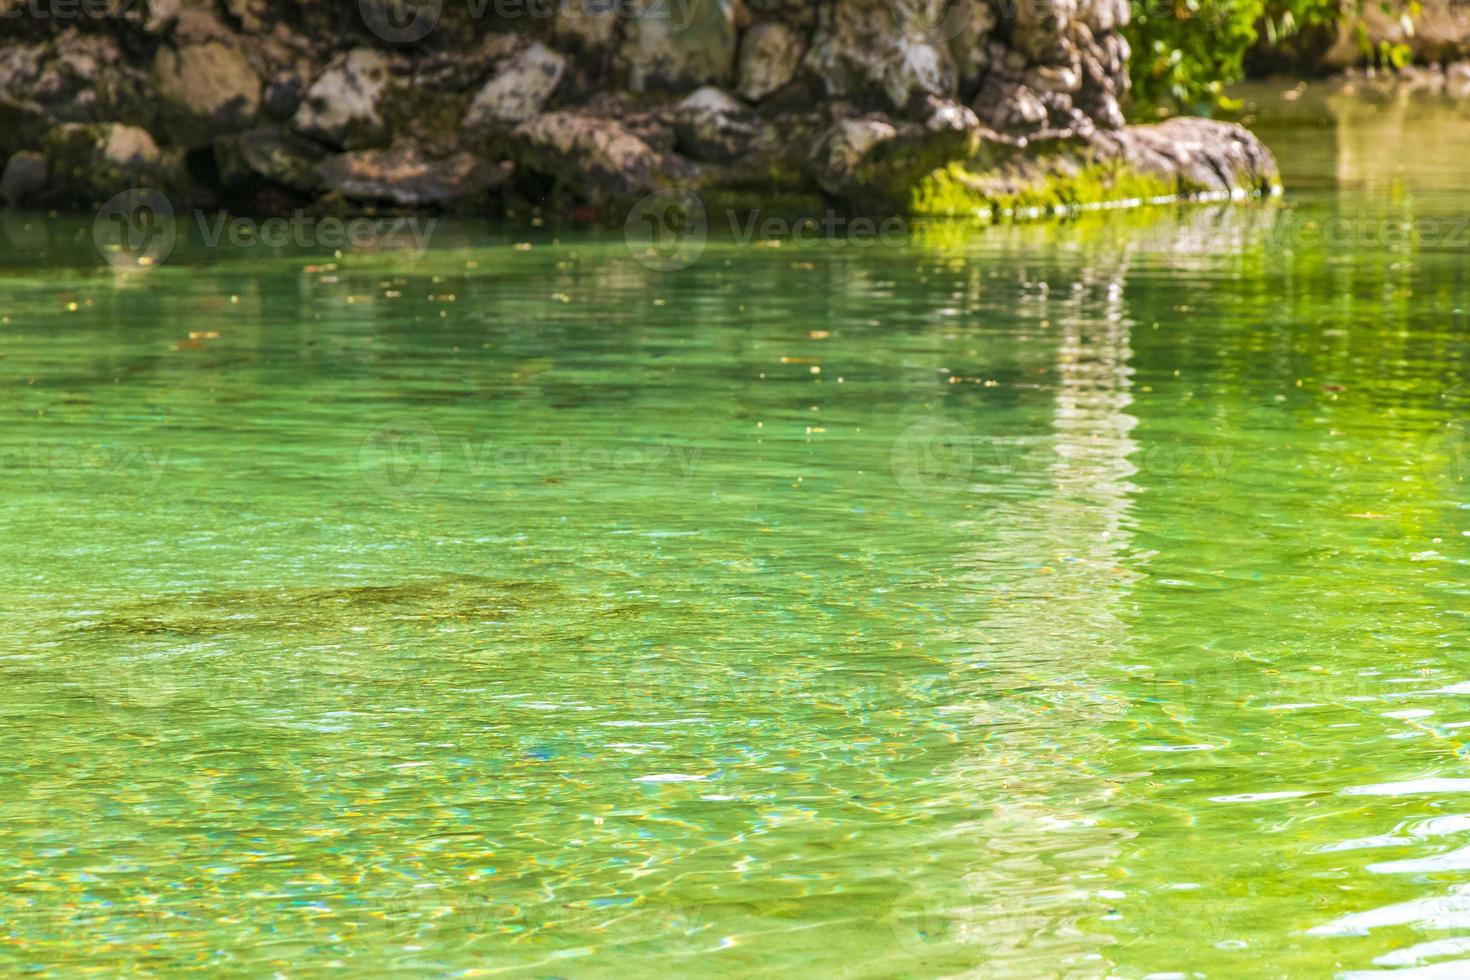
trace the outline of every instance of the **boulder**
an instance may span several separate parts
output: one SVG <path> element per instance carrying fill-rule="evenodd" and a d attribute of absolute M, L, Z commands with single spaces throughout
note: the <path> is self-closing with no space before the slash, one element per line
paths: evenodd
<path fill-rule="evenodd" d="M 973 158 L 980 145 L 980 122 L 972 111 L 950 100 L 929 99 L 926 117 L 923 122 L 895 124 L 888 118 L 875 114 L 838 121 L 816 141 L 812 161 L 814 174 L 822 190 L 867 213 L 897 213 L 907 208 L 910 193 L 924 176 L 955 161 Z"/>
<path fill-rule="evenodd" d="M 740 45 L 738 69 L 738 90 L 741 96 L 754 102 L 761 101 L 790 83 L 795 76 L 806 48 L 804 38 L 790 27 L 778 22 L 765 22 L 753 26 L 745 32 Z"/>
<path fill-rule="evenodd" d="M 171 143 L 190 148 L 206 145 L 214 137 L 246 128 L 253 123 L 260 107 L 262 82 L 238 47 L 218 40 L 174 48 L 166 45 L 159 48 L 153 61 L 152 78 L 164 109 L 164 123 Z"/>
<path fill-rule="evenodd" d="M 737 40 L 735 0 L 637 0 L 634 15 L 624 24 L 624 34 L 619 53 L 621 69 L 634 91 L 687 89 L 702 84 L 725 84 L 733 77 Z"/>
<path fill-rule="evenodd" d="M 944 22 L 936 12 L 945 0 L 849 0 L 823 7 L 805 65 L 823 81 L 829 95 L 839 98 L 883 98 L 893 110 L 906 114 L 926 96 L 950 98 L 957 92 L 957 73 L 947 40 L 932 25 Z"/>
<path fill-rule="evenodd" d="M 137 187 L 172 188 L 183 185 L 182 168 L 176 156 L 164 154 L 148 132 L 138 127 L 115 123 L 82 124 L 68 123 L 53 128 L 42 141 L 42 152 L 47 159 L 49 172 L 48 193 L 59 195 L 69 200 L 99 203 L 122 191 Z"/>
<path fill-rule="evenodd" d="M 564 58 L 538 42 L 533 42 L 507 59 L 496 74 L 476 94 L 464 117 L 464 125 L 473 128 L 510 128 L 537 115 L 561 82 L 566 66 Z"/>
<path fill-rule="evenodd" d="M 614 120 L 564 112 L 546 113 L 517 127 L 512 133 L 517 169 L 549 176 L 583 200 L 596 204 L 631 200 L 666 186 L 694 179 L 698 174 L 688 162 L 669 154 L 662 154 Z"/>
<path fill-rule="evenodd" d="M 595 53 L 609 50 L 613 45 L 618 23 L 618 7 L 614 4 L 600 4 L 584 0 L 558 4 L 556 19 L 553 25 L 553 39 L 558 45 L 568 49 Z"/>
<path fill-rule="evenodd" d="M 759 138 L 760 128 L 754 115 L 747 106 L 716 87 L 704 86 L 674 106 L 676 146 L 679 151 L 695 159 L 713 162 L 729 162 L 738 158 Z"/>
<path fill-rule="evenodd" d="M 242 133 L 219 138 L 214 145 L 216 167 L 222 184 L 228 188 L 246 187 L 264 180 L 305 192 L 312 192 L 321 189 L 322 180 L 317 168 L 327 153 L 318 144 L 276 126 L 262 126 Z"/>
<path fill-rule="evenodd" d="M 412 145 L 402 145 L 388 149 L 350 152 L 327 157 L 318 168 L 322 184 L 350 200 L 386 202 L 403 207 L 444 206 L 500 186 L 508 177 L 512 168 L 509 162 L 490 164 L 465 151 L 441 160 L 430 160 Z"/>
<path fill-rule="evenodd" d="M 9 206 L 19 206 L 34 201 L 47 185 L 48 169 L 46 158 L 41 153 L 30 151 L 17 151 L 10 156 L 0 177 L 0 201 Z"/>
<path fill-rule="evenodd" d="M 389 63 L 385 56 L 369 48 L 357 48 L 333 60 L 307 90 L 291 122 L 292 127 L 302 134 L 345 149 L 367 148 L 381 142 L 388 135 L 379 106 L 390 84 Z"/>

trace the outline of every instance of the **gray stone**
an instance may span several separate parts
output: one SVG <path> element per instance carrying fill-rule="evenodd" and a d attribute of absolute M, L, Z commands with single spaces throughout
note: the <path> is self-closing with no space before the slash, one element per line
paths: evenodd
<path fill-rule="evenodd" d="M 734 0 L 638 0 L 637 12 L 624 26 L 624 35 L 620 50 L 620 63 L 634 91 L 687 89 L 702 84 L 725 84 L 733 77 L 737 40 Z"/>
<path fill-rule="evenodd" d="M 323 184 L 317 168 L 326 154 L 318 144 L 275 126 L 263 126 L 238 134 L 219 138 L 214 145 L 216 168 L 225 187 L 245 186 L 264 180 L 307 192 L 319 190 Z"/>
<path fill-rule="evenodd" d="M 793 29 L 779 22 L 768 22 L 754 25 L 746 31 L 740 43 L 738 80 L 738 91 L 743 97 L 752 101 L 761 101 L 790 83 L 800 66 L 806 47 L 804 39 Z"/>
<path fill-rule="evenodd" d="M 533 42 L 507 59 L 495 76 L 482 87 L 469 106 L 464 119 L 465 126 L 475 128 L 508 128 L 530 119 L 539 113 L 561 82 L 565 69 L 565 58 L 537 42 Z"/>
<path fill-rule="evenodd" d="M 381 54 L 369 48 L 357 48 L 333 60 L 310 87 L 292 119 L 292 126 L 299 132 L 322 141 L 349 149 L 369 147 L 385 138 L 386 132 L 379 105 L 390 83 L 388 60 Z"/>
<path fill-rule="evenodd" d="M 717 162 L 730 162 L 741 156 L 759 136 L 759 127 L 753 113 L 747 106 L 716 87 L 705 85 L 676 105 L 673 111 L 678 150 L 696 159 Z"/>
<path fill-rule="evenodd" d="M 686 162 L 672 155 L 663 154 L 613 120 L 562 112 L 543 114 L 519 126 L 513 133 L 517 167 L 550 176 L 584 200 L 599 203 L 631 200 L 665 186 L 693 179 L 697 172 Z"/>
<path fill-rule="evenodd" d="M 883 96 L 895 111 L 908 112 L 926 96 L 949 98 L 957 92 L 957 74 L 947 39 L 933 26 L 943 21 L 936 11 L 944 0 L 852 0 L 822 7 L 814 39 L 804 62 L 824 82 L 829 95 L 840 98 Z"/>
<path fill-rule="evenodd" d="M 143 129 L 118 123 L 77 124 L 69 123 L 54 127 L 43 140 L 41 150 L 47 159 L 50 176 L 47 190 L 68 199 L 97 204 L 122 191 L 139 186 L 169 188 L 183 185 L 182 169 L 176 156 L 163 154 L 150 134 Z"/>
<path fill-rule="evenodd" d="M 188 147 L 203 146 L 216 136 L 245 128 L 252 124 L 260 106 L 261 80 L 239 49 L 219 41 L 185 45 L 177 49 L 167 46 L 160 47 L 155 55 L 152 72 L 155 88 L 163 102 L 168 133 L 173 143 Z"/>

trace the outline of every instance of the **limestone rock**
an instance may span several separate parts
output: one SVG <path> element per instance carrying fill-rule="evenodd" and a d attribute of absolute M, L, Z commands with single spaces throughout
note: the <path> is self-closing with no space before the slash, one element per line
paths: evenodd
<path fill-rule="evenodd" d="M 634 91 L 687 89 L 702 84 L 726 84 L 733 75 L 737 42 L 734 0 L 637 0 L 636 13 L 625 23 L 620 53 L 621 65 Z"/>
<path fill-rule="evenodd" d="M 174 143 L 188 147 L 205 145 L 213 137 L 245 128 L 253 122 L 260 106 L 261 81 L 240 50 L 221 41 L 209 41 L 175 48 L 163 45 L 156 53 L 152 70 L 154 85 L 165 107 L 168 133 Z"/>
<path fill-rule="evenodd" d="M 379 105 L 390 83 L 388 60 L 381 54 L 369 48 L 357 48 L 333 60 L 310 87 L 292 119 L 292 125 L 299 133 L 348 149 L 368 147 L 385 138 L 385 125 Z"/>
<path fill-rule="evenodd" d="M 805 64 L 824 82 L 829 95 L 839 98 L 858 98 L 882 95 L 894 110 L 906 113 L 926 96 L 953 97 L 957 87 L 957 73 L 947 41 L 934 25 L 942 22 L 942 0 L 849 0 L 823 7 Z"/>
<path fill-rule="evenodd" d="M 326 154 L 322 148 L 311 141 L 275 126 L 263 126 L 217 140 L 214 145 L 216 168 L 225 187 L 242 187 L 264 180 L 305 192 L 318 191 L 323 184 L 317 168 Z"/>
<path fill-rule="evenodd" d="M 99 203 L 122 191 L 135 187 L 173 187 L 182 184 L 182 172 L 176 158 L 163 154 L 150 134 L 141 128 L 117 123 L 78 124 L 68 123 L 53 128 L 42 141 L 42 152 L 47 158 L 50 174 L 48 191 L 73 199 Z"/>
<path fill-rule="evenodd" d="M 695 159 L 716 162 L 730 162 L 742 156 L 760 136 L 760 128 L 754 115 L 748 107 L 721 90 L 712 86 L 704 86 L 674 106 L 677 149 Z"/>
<path fill-rule="evenodd" d="M 543 114 L 521 125 L 513 132 L 517 168 L 550 176 L 584 200 L 594 203 L 630 200 L 666 186 L 693 179 L 697 172 L 686 162 L 672 155 L 662 154 L 613 120 L 563 112 Z"/>
<path fill-rule="evenodd" d="M 401 145 L 389 149 L 351 152 L 328 157 L 319 167 L 322 183 L 352 200 L 387 202 L 404 207 L 443 206 L 486 191 L 502 184 L 509 175 L 511 166 L 508 162 L 492 165 L 465 151 L 441 160 L 430 160 L 413 146 Z"/>
<path fill-rule="evenodd" d="M 879 115 L 839 121 L 818 140 L 814 153 L 815 177 L 823 190 L 868 213 L 894 213 L 906 208 L 908 194 L 923 175 L 973 155 L 979 147 L 979 121 L 971 110 L 948 100 L 932 99 L 927 102 L 928 115 L 923 122 L 897 125 Z"/>
<path fill-rule="evenodd" d="M 738 90 L 741 96 L 754 102 L 760 101 L 787 85 L 795 76 L 806 48 L 805 41 L 795 30 L 779 22 L 766 22 L 755 25 L 746 31 L 740 43 L 738 71 Z"/>
<path fill-rule="evenodd" d="M 482 87 L 473 100 L 464 118 L 466 127 L 481 128 L 511 127 L 537 115 L 561 82 L 565 69 L 565 59 L 538 42 L 534 42 L 509 58 L 496 75 Z"/>

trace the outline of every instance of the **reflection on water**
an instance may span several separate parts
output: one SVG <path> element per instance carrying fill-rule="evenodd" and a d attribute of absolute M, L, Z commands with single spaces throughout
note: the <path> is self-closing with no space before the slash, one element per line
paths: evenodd
<path fill-rule="evenodd" d="M 1295 190 L 1281 201 L 1155 211 L 986 230 L 933 222 L 898 249 L 831 243 L 743 248 L 715 241 L 689 270 L 660 274 L 634 262 L 622 242 L 564 228 L 519 241 L 472 225 L 445 226 L 427 255 L 210 250 L 189 239 L 156 271 L 123 274 L 88 259 L 85 225 L 0 217 L 0 361 L 9 423 L 0 431 L 6 582 L 0 872 L 0 960 L 17 969 L 326 971 L 594 976 L 650 972 L 1041 976 L 1307 975 L 1427 966 L 1454 976 L 1470 957 L 1464 638 L 1467 375 L 1465 248 L 1441 233 L 1464 209 L 1454 152 L 1385 152 L 1385 132 L 1455 140 L 1443 105 L 1308 96 L 1258 113 Z"/>

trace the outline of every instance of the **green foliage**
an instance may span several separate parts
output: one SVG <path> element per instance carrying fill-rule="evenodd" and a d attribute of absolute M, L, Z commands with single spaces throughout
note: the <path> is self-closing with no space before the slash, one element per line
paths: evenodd
<path fill-rule="evenodd" d="M 1135 103 L 1144 114 L 1165 114 L 1178 111 L 1205 114 L 1231 107 L 1223 87 L 1242 78 L 1248 53 L 1259 44 L 1274 49 L 1288 46 L 1291 40 L 1310 30 L 1324 28 L 1334 32 L 1341 17 L 1352 16 L 1353 0 L 1345 5 L 1337 0 L 1135 0 L 1128 35 L 1133 52 L 1131 70 Z M 1398 45 L 1371 46 L 1360 26 L 1359 35 L 1366 61 L 1399 68 L 1407 61 L 1407 50 Z M 1411 5 L 1410 13 L 1417 12 L 1417 3 Z"/>

